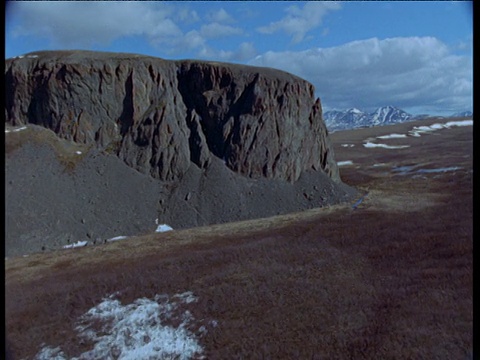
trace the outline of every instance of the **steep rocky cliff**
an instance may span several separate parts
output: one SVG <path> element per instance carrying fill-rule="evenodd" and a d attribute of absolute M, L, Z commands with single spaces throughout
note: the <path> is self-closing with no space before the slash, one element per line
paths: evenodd
<path fill-rule="evenodd" d="M 176 229 L 277 215 L 348 201 L 357 195 L 357 191 L 341 182 L 325 126 L 319 99 L 315 100 L 313 86 L 306 81 L 281 71 L 239 65 L 190 61 L 169 61 L 140 55 L 75 51 L 34 52 L 5 62 L 6 98 L 5 162 L 6 226 L 5 250 L 8 257 L 44 250 L 55 249 L 81 241 L 97 243 L 119 235 L 129 236 L 155 231 L 155 219 Z"/>
<path fill-rule="evenodd" d="M 323 118 L 320 100 L 314 98 L 314 86 L 302 79 L 278 70 L 240 65 L 193 61 L 168 61 L 158 58 L 129 54 L 77 51 L 44 51 L 6 60 L 5 76 L 6 84 L 6 123 L 15 126 L 30 123 L 46 127 L 65 139 L 70 140 L 114 153 L 130 167 L 164 181 L 176 181 L 186 173 L 192 163 L 204 170 L 211 162 L 213 156 L 223 160 L 226 166 L 235 172 L 251 178 L 283 179 L 294 183 L 306 169 L 322 170 L 336 182 L 340 181 Z"/>

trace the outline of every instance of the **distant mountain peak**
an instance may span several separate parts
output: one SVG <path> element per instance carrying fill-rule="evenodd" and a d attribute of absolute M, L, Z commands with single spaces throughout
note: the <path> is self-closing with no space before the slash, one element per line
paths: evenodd
<path fill-rule="evenodd" d="M 357 108 L 351 108 L 344 111 L 335 110 L 333 111 L 328 111 L 324 113 L 324 120 L 329 130 L 332 131 L 356 128 L 377 126 L 398 123 L 413 118 L 413 116 L 403 110 L 391 105 L 381 107 L 377 108 L 374 112 L 370 113 L 361 111 Z"/>
<path fill-rule="evenodd" d="M 471 111 L 463 111 L 461 112 L 457 112 L 452 114 L 451 116 L 454 117 L 464 117 L 473 116 L 473 112 Z"/>
<path fill-rule="evenodd" d="M 356 108 L 350 108 L 352 109 L 348 109 L 347 112 L 358 114 L 363 113 L 362 111 Z"/>

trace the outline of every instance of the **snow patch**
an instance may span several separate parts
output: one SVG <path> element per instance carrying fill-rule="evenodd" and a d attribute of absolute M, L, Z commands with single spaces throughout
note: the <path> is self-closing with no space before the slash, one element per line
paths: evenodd
<path fill-rule="evenodd" d="M 166 224 L 159 224 L 159 222 L 158 217 L 156 220 L 155 218 L 155 223 L 157 226 L 157 228 L 155 232 L 161 232 L 172 231 L 173 229 L 173 228 Z"/>
<path fill-rule="evenodd" d="M 460 167 L 455 166 L 453 167 L 447 167 L 439 168 L 427 169 L 423 168 L 415 170 L 413 170 L 419 166 L 417 165 L 410 165 L 406 166 L 401 166 L 395 167 L 391 170 L 400 174 L 400 175 L 415 174 L 441 173 L 459 170 L 462 168 Z"/>
<path fill-rule="evenodd" d="M 75 328 L 80 338 L 94 342 L 94 348 L 70 359 L 74 360 L 101 359 L 120 359 L 124 360 L 145 359 L 161 359 L 172 358 L 184 360 L 199 356 L 203 351 L 196 336 L 187 329 L 196 321 L 188 310 L 182 311 L 178 306 L 182 304 L 188 304 L 198 300 L 190 291 L 170 297 L 166 295 L 157 295 L 151 300 L 147 298 L 136 299 L 132 304 L 123 305 L 115 298 L 115 294 L 103 299 L 103 301 L 80 317 Z M 62 360 L 67 358 L 60 347 L 53 348 L 42 344 L 43 348 L 37 353 L 35 360 L 42 360 L 53 359 Z M 207 331 L 204 325 L 197 329 L 197 333 L 202 337 Z M 210 322 L 213 327 L 218 323 Z"/>
<path fill-rule="evenodd" d="M 399 145 L 393 146 L 395 145 L 378 144 L 370 142 L 367 142 L 363 144 L 364 147 L 369 148 L 374 148 L 378 147 L 388 149 L 398 149 L 407 148 L 411 146 L 409 145 Z"/>
<path fill-rule="evenodd" d="M 80 151 L 75 151 L 75 153 L 79 155 L 83 153 Z"/>
<path fill-rule="evenodd" d="M 453 167 L 448 167 L 432 169 L 419 169 L 415 172 L 418 173 L 437 173 L 455 171 L 461 169 L 461 167 L 457 167 L 455 166 Z"/>
<path fill-rule="evenodd" d="M 394 133 L 392 134 L 379 136 L 376 138 L 380 139 L 384 139 L 399 138 L 405 138 L 408 136 L 404 134 L 398 134 Z"/>
<path fill-rule="evenodd" d="M 356 145 L 352 144 L 341 144 L 342 147 L 353 147 Z"/>
<path fill-rule="evenodd" d="M 456 121 L 450 121 L 445 124 L 447 127 L 456 126 L 473 126 L 473 119 L 466 119 L 468 120 Z"/>
<path fill-rule="evenodd" d="M 38 55 L 27 55 L 27 58 L 38 58 Z"/>
<path fill-rule="evenodd" d="M 78 241 L 78 242 L 71 244 L 63 246 L 64 249 L 80 247 L 86 246 L 88 242 L 89 241 Z"/>
<path fill-rule="evenodd" d="M 416 137 L 420 137 L 423 132 L 423 134 L 427 133 L 431 133 L 433 131 L 443 128 L 443 125 L 441 124 L 434 124 L 431 126 L 414 126 L 413 129 L 408 131 L 408 135 Z"/>
<path fill-rule="evenodd" d="M 441 124 L 437 123 L 430 125 L 430 128 L 436 130 L 444 128 L 445 126 Z"/>
<path fill-rule="evenodd" d="M 163 232 L 172 231 L 173 229 L 173 228 L 166 224 L 162 224 L 158 225 L 156 230 L 154 231 L 157 232 Z"/>
<path fill-rule="evenodd" d="M 353 165 L 353 162 L 350 160 L 346 160 L 348 161 L 341 161 L 337 162 L 337 165 L 340 166 Z"/>
<path fill-rule="evenodd" d="M 53 348 L 46 346 L 48 347 L 43 347 L 39 353 L 35 356 L 34 360 L 66 360 L 67 358 L 65 354 L 61 349 L 60 347 Z M 46 344 L 41 344 L 44 345 Z"/>
<path fill-rule="evenodd" d="M 16 132 L 17 132 L 27 129 L 27 126 L 21 126 L 21 127 L 10 129 L 5 129 L 5 133 Z"/>
<path fill-rule="evenodd" d="M 416 166 L 414 165 L 409 165 L 407 166 L 398 166 L 393 168 L 392 171 L 395 172 L 399 173 L 402 175 L 404 175 L 412 171 Z"/>
<path fill-rule="evenodd" d="M 126 236 L 118 236 L 105 240 L 108 242 L 110 242 L 122 240 L 129 238 Z"/>
<path fill-rule="evenodd" d="M 454 121 L 450 121 L 443 124 L 437 123 L 435 123 L 429 126 L 414 126 L 413 129 L 408 131 L 408 136 L 420 137 L 422 133 L 426 133 L 427 134 L 432 132 L 433 131 L 443 129 L 448 129 L 454 126 L 473 126 L 473 119 L 466 119 L 468 120 Z"/>

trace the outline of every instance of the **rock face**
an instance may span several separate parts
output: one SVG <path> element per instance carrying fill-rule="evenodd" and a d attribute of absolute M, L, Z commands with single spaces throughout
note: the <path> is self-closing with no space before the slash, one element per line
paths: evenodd
<path fill-rule="evenodd" d="M 6 61 L 5 151 L 6 171 L 5 251 L 7 257 L 57 249 L 87 240 L 90 246 L 114 237 L 154 232 L 156 219 L 177 229 L 285 214 L 352 200 L 359 193 L 341 182 L 324 122 L 319 99 L 315 100 L 313 86 L 300 78 L 277 70 L 229 64 L 186 61 L 170 61 L 138 55 L 74 51 L 33 53 Z"/>
<path fill-rule="evenodd" d="M 292 183 L 298 180 L 304 170 L 321 170 L 337 183 L 340 179 L 325 125 L 323 121 L 320 100 L 314 98 L 314 87 L 307 81 L 278 70 L 240 65 L 193 61 L 171 61 L 139 55 L 80 51 L 31 52 L 25 56 L 6 60 L 5 76 L 6 86 L 6 124 L 17 126 L 32 123 L 53 130 L 60 137 L 115 154 L 129 166 L 162 181 L 179 181 L 193 164 L 205 170 L 215 157 L 223 161 L 228 168 L 249 178 L 281 179 Z"/>

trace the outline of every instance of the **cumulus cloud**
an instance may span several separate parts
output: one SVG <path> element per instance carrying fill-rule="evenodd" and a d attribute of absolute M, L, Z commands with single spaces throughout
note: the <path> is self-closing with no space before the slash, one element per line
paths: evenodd
<path fill-rule="evenodd" d="M 218 10 L 210 12 L 207 16 L 207 20 L 212 21 L 210 22 L 225 23 L 234 23 L 235 21 L 231 15 L 226 11 L 222 8 Z"/>
<path fill-rule="evenodd" d="M 406 37 L 380 40 L 376 38 L 352 42 L 332 48 L 318 48 L 295 52 L 267 52 L 250 61 L 251 65 L 269 66 L 287 71 L 306 79 L 315 85 L 317 94 L 327 108 L 345 109 L 354 106 L 368 111 L 380 106 L 393 105 L 411 111 L 429 111 L 433 114 L 441 108 L 447 111 L 468 110 L 472 108 L 473 68 L 473 61 L 471 57 L 454 55 L 444 43 L 433 37 Z"/>
<path fill-rule="evenodd" d="M 235 54 L 235 59 L 240 60 L 245 60 L 253 58 L 257 53 L 257 51 L 254 46 L 253 43 L 249 42 L 244 42 L 242 43 L 241 43 L 236 53 Z"/>
<path fill-rule="evenodd" d="M 239 62 L 243 62 L 251 59 L 256 56 L 257 52 L 252 42 L 242 42 L 239 46 L 235 51 L 220 51 L 216 54 L 210 54 L 219 58 L 224 61 Z"/>
<path fill-rule="evenodd" d="M 243 30 L 240 28 L 222 24 L 216 22 L 204 25 L 202 25 L 199 32 L 204 36 L 210 38 L 222 37 L 226 36 L 239 35 L 243 33 Z"/>
<path fill-rule="evenodd" d="M 268 25 L 257 28 L 257 31 L 264 34 L 271 34 L 282 31 L 292 37 L 292 41 L 295 43 L 302 41 L 307 33 L 311 30 L 321 25 L 324 16 L 329 12 L 333 10 L 337 10 L 341 8 L 340 3 L 335 1 L 321 2 L 314 1 L 308 2 L 300 9 L 297 5 L 293 5 L 286 8 L 287 15 L 279 21 L 272 22 Z"/>
<path fill-rule="evenodd" d="M 191 10 L 186 7 L 181 7 L 176 13 L 177 18 L 181 21 L 187 23 L 191 23 L 196 22 L 200 20 L 200 16 L 198 14 L 195 10 Z"/>
<path fill-rule="evenodd" d="M 171 55 L 191 51 L 195 51 L 201 56 L 208 53 L 208 46 L 207 42 L 205 38 L 198 30 L 192 30 L 187 32 L 181 36 L 175 37 L 158 39 L 158 41 L 155 45 L 160 48 L 162 44 L 168 45 L 164 49 L 165 52 Z"/>
<path fill-rule="evenodd" d="M 93 44 L 106 44 L 122 36 L 145 35 L 152 39 L 177 37 L 182 34 L 181 30 L 170 18 L 173 12 L 172 6 L 167 5 L 139 2 L 89 2 L 61 1 L 57 2 L 19 2 L 15 4 L 15 10 L 23 22 L 12 31 L 15 36 L 28 35 L 34 35 L 48 38 L 60 46 L 69 47 L 78 45 L 89 46 Z"/>
<path fill-rule="evenodd" d="M 244 64 L 249 60 L 256 56 L 258 53 L 253 43 L 249 42 L 242 42 L 238 47 L 233 50 L 216 49 L 206 44 L 202 47 L 198 49 L 197 54 L 198 58 L 209 60 L 213 60 L 212 59 L 225 62 L 238 63 Z"/>
<path fill-rule="evenodd" d="M 223 9 L 209 13 L 207 17 L 209 23 L 200 24 L 195 28 L 186 29 L 178 26 L 182 23 L 191 24 L 201 20 L 197 12 L 186 6 L 165 3 L 143 2 L 123 2 L 119 1 L 99 2 L 65 2 L 17 2 L 14 10 L 21 21 L 12 30 L 12 36 L 33 36 L 47 38 L 53 47 L 68 48 L 90 48 L 94 46 L 108 46 L 115 40 L 131 36 L 139 36 L 147 40 L 149 44 L 171 56 L 189 52 L 201 57 L 218 56 L 219 52 L 211 49 L 207 40 L 217 38 L 243 34 L 243 29 L 228 24 L 234 22 L 233 18 Z M 244 58 L 240 51 L 228 54 L 232 58 Z"/>

